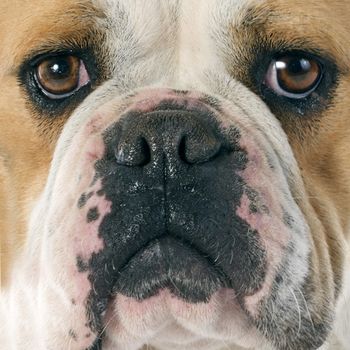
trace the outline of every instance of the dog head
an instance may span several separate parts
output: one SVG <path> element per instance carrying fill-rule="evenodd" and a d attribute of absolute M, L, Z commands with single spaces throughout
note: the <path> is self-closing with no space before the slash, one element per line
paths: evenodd
<path fill-rule="evenodd" d="M 219 349 L 226 345 L 246 348 L 317 349 L 324 343 L 336 323 L 338 296 L 346 290 L 345 281 L 350 198 L 349 135 L 349 5 L 344 1 L 155 1 L 22 1 L 17 0 L 1 4 L 0 99 L 0 169 L 4 287 L 25 310 L 29 301 L 18 284 L 22 283 L 39 313 L 33 316 L 39 331 L 27 337 L 34 344 L 44 344 L 45 349 L 77 348 L 137 349 L 146 343 L 161 349 Z M 7 322 L 18 323 L 18 313 Z"/>

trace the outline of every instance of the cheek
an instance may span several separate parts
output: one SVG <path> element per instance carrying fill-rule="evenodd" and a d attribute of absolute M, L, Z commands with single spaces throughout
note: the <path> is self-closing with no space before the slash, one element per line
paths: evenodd
<path fill-rule="evenodd" d="M 241 198 L 240 205 L 237 210 L 237 214 L 248 223 L 253 229 L 257 230 L 262 238 L 271 241 L 265 243 L 274 244 L 278 244 L 279 249 L 286 246 L 291 237 L 290 228 L 286 221 L 286 211 L 290 205 L 291 195 L 281 169 L 277 165 L 277 161 L 272 165 L 272 158 L 275 155 L 270 155 L 270 161 L 267 157 L 248 137 L 242 137 L 240 143 L 241 147 L 247 151 L 248 162 L 246 168 L 238 173 L 246 184 L 246 188 Z"/>
<path fill-rule="evenodd" d="M 285 212 L 289 207 L 290 200 L 288 190 L 283 182 L 283 175 L 279 169 L 272 166 L 264 153 L 260 151 L 250 138 L 242 137 L 240 144 L 242 148 L 247 151 L 248 162 L 246 168 L 238 173 L 244 181 L 246 187 L 240 200 L 240 203 L 236 210 L 236 214 L 249 225 L 252 231 L 256 231 L 258 235 L 266 253 L 266 277 L 261 289 L 255 295 L 245 297 L 245 306 L 252 316 L 257 316 L 258 309 L 257 304 L 271 293 L 271 289 L 284 258 L 288 255 L 288 248 L 293 239 L 293 233 L 289 224 L 285 218 L 289 215 Z"/>
<path fill-rule="evenodd" d="M 74 139 L 72 145 L 62 159 L 62 164 L 56 175 L 56 180 L 52 189 L 51 197 L 48 201 L 47 215 L 45 228 L 49 234 L 47 241 L 48 247 L 44 250 L 47 255 L 46 259 L 52 267 L 52 275 L 70 291 L 69 295 L 79 303 L 85 300 L 91 288 L 91 283 L 88 278 L 88 263 L 93 255 L 98 253 L 104 249 L 104 242 L 99 236 L 99 227 L 105 216 L 109 214 L 111 209 L 111 203 L 98 193 L 101 188 L 101 182 L 95 179 L 95 171 L 94 166 L 95 162 L 104 152 L 104 146 L 99 136 L 93 135 L 89 137 L 85 134 L 86 130 L 82 130 L 81 134 Z M 55 276 L 55 270 L 59 271 Z"/>
<path fill-rule="evenodd" d="M 86 194 L 85 192 L 81 195 L 77 206 L 79 211 L 78 215 L 72 215 L 75 220 L 73 227 L 76 227 L 76 231 L 74 234 L 74 238 L 73 242 L 75 255 L 79 257 L 80 260 L 86 262 L 90 260 L 92 253 L 96 254 L 104 248 L 104 244 L 102 239 L 98 235 L 100 224 L 111 211 L 111 202 L 107 200 L 103 197 L 96 194 L 100 188 L 100 180 L 89 190 L 91 191 Z M 82 203 L 85 199 L 86 197 L 86 203 Z"/>

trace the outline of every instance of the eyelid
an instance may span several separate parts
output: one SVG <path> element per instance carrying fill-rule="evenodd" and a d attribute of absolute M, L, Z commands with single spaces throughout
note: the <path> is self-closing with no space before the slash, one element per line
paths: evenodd
<path fill-rule="evenodd" d="M 56 57 L 65 56 L 75 56 L 81 59 L 81 54 L 79 51 L 75 51 L 71 49 L 69 50 L 62 50 L 46 52 L 37 54 L 31 58 L 30 58 L 26 61 L 29 62 L 29 66 L 33 68 L 37 67 L 40 63 L 48 59 Z"/>

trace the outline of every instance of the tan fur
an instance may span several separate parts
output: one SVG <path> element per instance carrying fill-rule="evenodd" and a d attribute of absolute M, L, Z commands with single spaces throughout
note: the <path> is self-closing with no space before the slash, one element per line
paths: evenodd
<path fill-rule="evenodd" d="M 0 133 L 1 145 L 2 188 L 0 202 L 6 203 L 4 211 L 8 214 L 3 216 L 0 224 L 2 247 L 2 277 L 5 278 L 9 259 L 13 259 L 16 249 L 21 246 L 25 238 L 26 224 L 33 202 L 44 185 L 45 177 L 40 178 L 41 174 L 47 173 L 50 159 L 48 152 L 48 145 L 41 140 L 26 108 L 23 99 L 20 98 L 20 93 L 14 77 L 1 78 L 0 88 L 2 92 L 0 99 L 0 103 L 2 107 L 0 117 L 1 128 Z"/>
<path fill-rule="evenodd" d="M 349 111 L 350 97 L 348 92 L 350 87 L 350 59 L 349 55 L 350 9 L 349 3 L 345 1 L 310 1 L 306 2 L 300 1 L 293 2 L 293 12 L 286 1 L 271 1 L 266 4 L 266 8 L 272 9 L 271 19 L 267 27 L 267 33 L 272 37 L 279 34 L 287 40 L 298 44 L 298 40 L 307 40 L 311 47 L 320 48 L 335 60 L 340 70 L 340 81 L 330 108 L 315 118 L 319 119 L 310 122 L 313 127 L 305 135 L 302 139 L 296 137 L 292 130 L 293 126 L 286 128 L 303 177 L 310 203 L 322 225 L 322 229 L 314 230 L 314 238 L 317 254 L 314 255 L 314 259 L 324 256 L 320 250 L 322 245 L 326 245 L 327 250 L 330 254 L 334 283 L 339 285 L 344 263 L 343 249 L 349 239 L 350 181 L 350 142 Z M 324 260 L 320 261 L 319 283 L 324 284 L 328 269 Z M 298 127 L 302 127 L 302 119 Z"/>
<path fill-rule="evenodd" d="M 292 5 L 289 1 L 268 1 L 254 10 L 261 13 L 263 19 L 269 18 L 264 24 L 267 36 L 274 40 L 284 40 L 298 47 L 300 41 L 307 41 L 310 47 L 321 48 L 335 60 L 340 70 L 340 82 L 330 108 L 317 117 L 318 121 L 310 121 L 315 124 L 305 135 L 302 139 L 298 138 L 292 130 L 295 125 L 286 128 L 304 179 L 310 202 L 324 230 L 314 230 L 314 239 L 317 251 L 317 245 L 326 244 L 328 251 L 332 252 L 331 261 L 335 282 L 339 281 L 342 272 L 343 260 L 342 250 L 345 240 L 349 241 L 350 183 L 350 126 L 349 122 L 350 114 L 349 108 L 350 102 L 350 43 L 349 39 L 350 27 L 350 4 L 346 1 L 294 1 Z M 320 267 L 320 279 L 319 283 L 323 283 L 322 274 L 326 273 L 327 269 L 323 261 Z M 303 127 L 301 119 L 299 127 Z M 318 251 L 318 256 L 324 255 Z"/>
<path fill-rule="evenodd" d="M 81 43 L 91 28 L 92 22 L 98 18 L 98 13 L 88 1 L 57 1 L 45 0 L 43 1 L 2 1 L 0 5 L 0 78 L 0 188 L 0 207 L 2 215 L 0 221 L 1 262 L 1 280 L 3 287 L 9 271 L 10 262 L 14 260 L 18 249 L 22 246 L 25 239 L 28 217 L 33 205 L 45 183 L 51 158 L 58 135 L 67 116 L 63 116 L 50 124 L 49 131 L 45 120 L 41 120 L 27 103 L 24 91 L 18 86 L 16 74 L 19 66 L 32 50 L 43 49 L 52 42 L 56 43 L 66 40 L 71 44 L 77 42 Z"/>

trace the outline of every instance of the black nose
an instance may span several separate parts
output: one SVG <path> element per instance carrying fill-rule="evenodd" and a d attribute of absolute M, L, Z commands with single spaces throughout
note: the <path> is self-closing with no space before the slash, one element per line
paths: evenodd
<path fill-rule="evenodd" d="M 138 115 L 130 114 L 122 121 L 118 144 L 115 152 L 116 158 L 118 164 L 133 167 L 145 166 L 151 162 L 156 162 L 158 158 L 165 155 L 170 159 L 180 162 L 191 164 L 202 163 L 207 162 L 214 158 L 220 151 L 222 145 L 216 132 L 214 122 L 207 113 L 196 112 L 183 110 L 163 110 L 152 112 L 142 116 Z"/>

